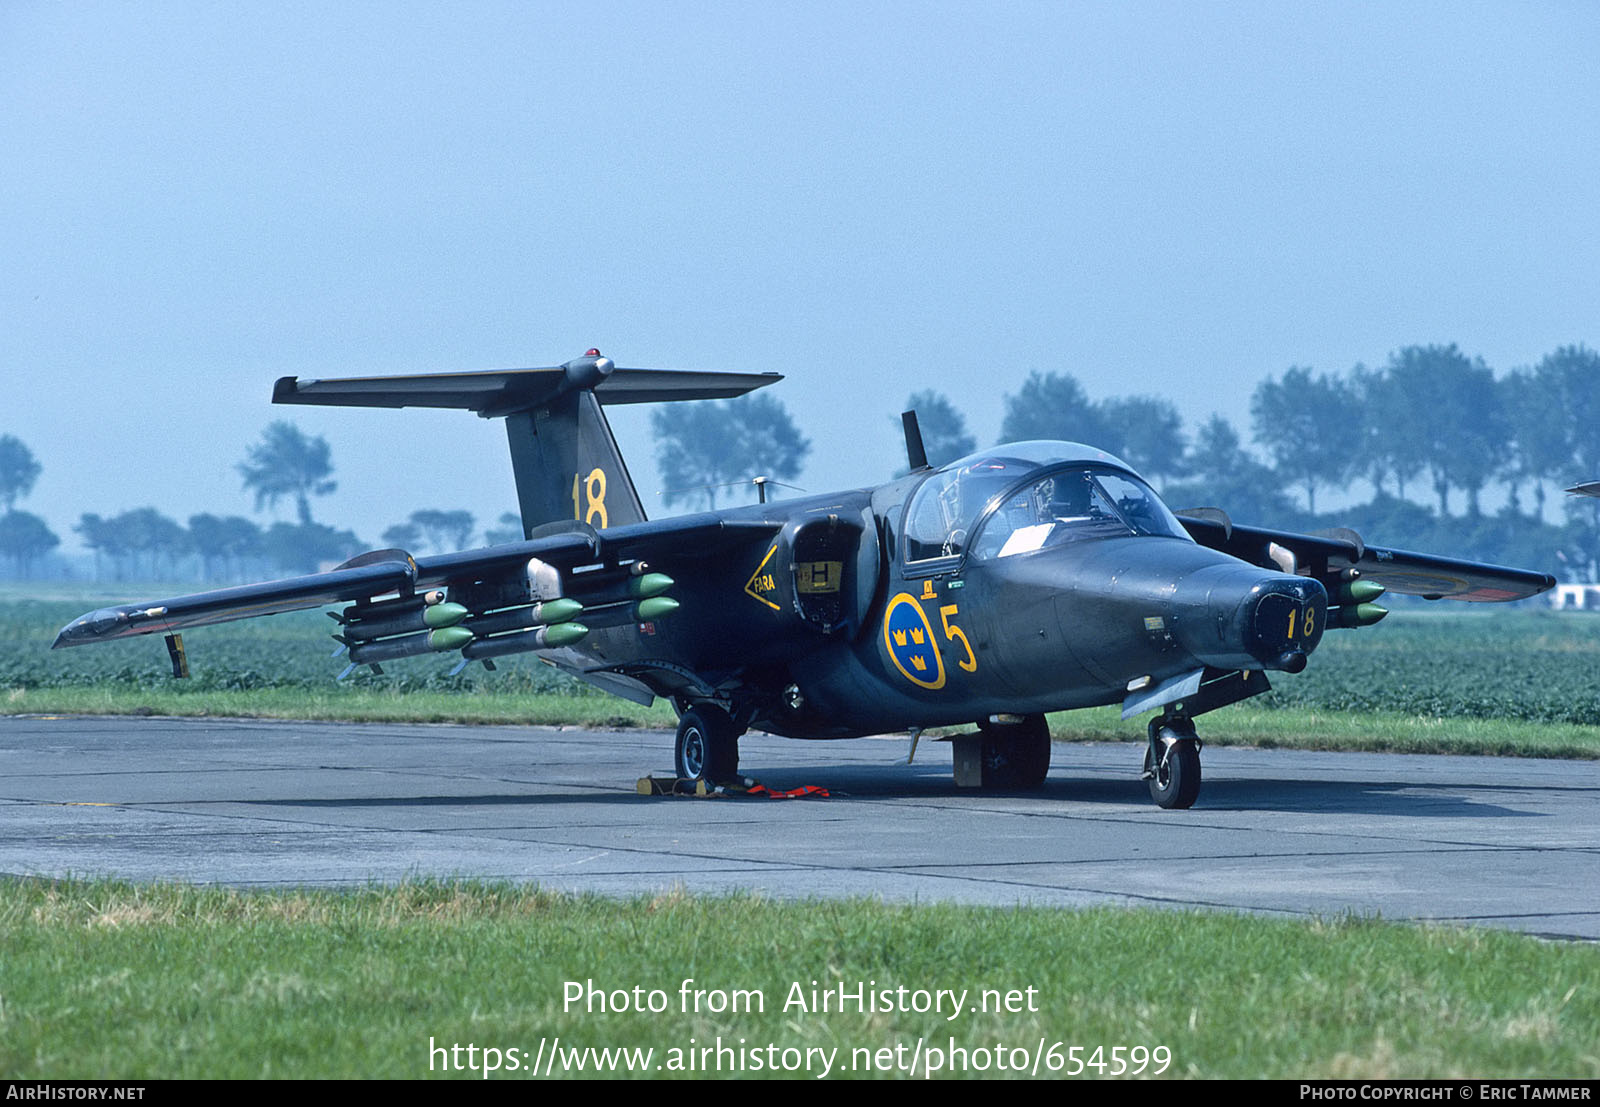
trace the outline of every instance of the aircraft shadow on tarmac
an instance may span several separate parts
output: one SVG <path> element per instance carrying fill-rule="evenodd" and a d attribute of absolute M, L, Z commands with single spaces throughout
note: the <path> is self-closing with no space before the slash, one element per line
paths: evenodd
<path fill-rule="evenodd" d="M 633 793 L 614 792 L 608 791 L 554 794 L 500 793 L 486 794 L 334 797 L 308 798 L 287 797 L 277 798 L 256 798 L 225 801 L 250 806 L 337 809 L 431 807 L 479 807 L 512 806 L 544 807 L 566 805 L 621 804 L 640 801 L 641 797 Z"/>
<path fill-rule="evenodd" d="M 1197 813 L 1248 812 L 1338 813 L 1392 817 L 1464 818 L 1547 818 L 1542 812 L 1519 809 L 1496 801 L 1506 794 L 1525 794 L 1528 788 L 1478 784 L 1469 785 L 1397 780 L 1353 780 L 1325 781 L 1296 779 L 1238 780 L 1208 779 L 1205 796 L 1193 809 Z M 1068 784 L 1066 798 L 1095 803 L 1095 798 Z M 1123 802 L 1127 797 L 1117 794 L 1114 800 Z"/>
<path fill-rule="evenodd" d="M 1312 780 L 1291 778 L 1233 779 L 1221 775 L 1208 779 L 1204 800 L 1192 809 L 1195 815 L 1249 812 L 1333 813 L 1393 817 L 1464 818 L 1538 818 L 1544 815 L 1502 801 L 1529 793 L 1529 786 L 1383 779 Z M 1182 811 L 1159 815 L 1150 810 L 1146 785 L 1131 771 L 1126 779 L 1072 778 L 1070 767 L 1055 770 L 1042 788 L 1030 791 L 957 789 L 943 766 L 866 765 L 821 765 L 813 767 L 747 768 L 750 777 L 777 791 L 812 785 L 827 789 L 831 798 L 804 802 L 916 801 L 1037 802 L 1042 806 L 1089 804 L 1107 808 L 1126 808 L 1142 817 L 1184 818 Z M 683 802 L 691 797 L 646 797 L 619 786 L 541 783 L 537 793 L 496 792 L 483 794 L 254 799 L 235 801 L 260 806 L 355 809 L 384 807 L 621 806 Z M 719 797 L 700 802 L 771 804 L 771 798 Z M 1540 791 L 1597 792 L 1597 788 L 1541 785 Z"/>
<path fill-rule="evenodd" d="M 1502 818 L 1541 818 L 1543 814 L 1508 805 L 1500 800 L 1527 794 L 1529 786 L 1488 783 L 1441 783 L 1423 780 L 1369 779 L 1315 780 L 1300 778 L 1232 779 L 1219 773 L 1206 779 L 1206 792 L 1193 809 L 1197 813 L 1265 811 L 1314 813 L 1319 811 L 1391 816 Z M 854 800 L 903 799 L 1037 800 L 1043 803 L 1084 803 L 1133 807 L 1141 816 L 1168 817 L 1150 808 L 1147 785 L 1131 768 L 1125 778 L 1075 777 L 1070 762 L 1054 768 L 1042 788 L 1029 791 L 957 789 L 942 762 L 927 765 L 845 765 L 744 770 L 775 790 L 810 784 L 827 788 L 834 797 Z M 1540 791 L 1600 792 L 1592 787 L 1540 786 Z M 1170 817 L 1183 818 L 1182 812 L 1171 812 Z"/>

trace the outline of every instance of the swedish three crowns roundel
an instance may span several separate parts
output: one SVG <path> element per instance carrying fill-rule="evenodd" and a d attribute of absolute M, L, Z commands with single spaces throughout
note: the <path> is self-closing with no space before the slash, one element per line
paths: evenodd
<path fill-rule="evenodd" d="M 884 643 L 890 658 L 901 673 L 914 684 L 929 690 L 939 690 L 945 685 L 945 671 L 931 626 L 917 599 L 908 593 L 899 593 L 891 600 L 885 613 L 883 629 Z"/>

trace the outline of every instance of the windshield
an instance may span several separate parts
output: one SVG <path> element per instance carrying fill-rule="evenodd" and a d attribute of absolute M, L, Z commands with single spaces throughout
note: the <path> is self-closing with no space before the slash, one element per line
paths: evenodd
<path fill-rule="evenodd" d="M 1184 528 L 1147 485 L 1128 474 L 1088 467 L 1075 467 L 1056 471 L 1008 493 L 984 525 L 972 552 L 979 558 L 1006 557 L 1064 543 L 1101 538 L 1141 535 L 1189 538 Z"/>
<path fill-rule="evenodd" d="M 964 555 L 980 525 L 989 533 L 979 556 L 998 556 L 1012 534 L 1029 527 L 1049 526 L 1018 539 L 1007 554 L 1066 540 L 1069 523 L 1072 538 L 1141 534 L 1188 537 L 1183 528 L 1150 489 L 1112 455 L 1074 443 L 1031 440 L 973 454 L 940 468 L 916 489 L 904 519 L 905 559 L 910 562 Z M 1039 545 L 1028 545 L 1037 534 Z"/>

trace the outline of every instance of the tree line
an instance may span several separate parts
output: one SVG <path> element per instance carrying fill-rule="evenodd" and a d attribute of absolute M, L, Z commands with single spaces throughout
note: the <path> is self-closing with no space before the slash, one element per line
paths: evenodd
<path fill-rule="evenodd" d="M 1239 522 L 1311 530 L 1340 526 L 1354 528 L 1378 544 L 1431 550 L 1455 556 L 1548 569 L 1564 577 L 1593 579 L 1600 536 L 1594 500 L 1561 497 L 1558 523 L 1548 519 L 1548 492 L 1600 474 L 1600 354 L 1581 345 L 1559 347 L 1532 366 L 1497 376 L 1486 363 L 1451 344 L 1403 347 L 1376 369 L 1358 364 L 1342 374 L 1293 367 L 1256 385 L 1249 406 L 1253 451 L 1232 421 L 1215 414 L 1190 437 L 1171 402 L 1145 395 L 1092 401 L 1071 375 L 1033 372 L 1018 393 L 1007 396 L 1000 441 L 1058 437 L 1093 444 L 1121 457 L 1143 473 L 1174 508 L 1220 506 Z M 1335 489 L 1345 502 L 1334 512 L 1319 512 L 1317 498 Z M 1482 506 L 1487 493 L 1504 492 L 1503 506 L 1490 515 Z"/>
<path fill-rule="evenodd" d="M 307 573 L 354 556 L 369 547 L 354 532 L 320 523 L 312 517 L 312 498 L 336 491 L 330 445 L 323 438 L 307 436 L 289 421 L 272 423 L 236 466 L 244 490 L 254 495 L 256 512 L 270 511 L 285 499 L 293 504 L 295 521 L 261 524 L 240 515 L 195 514 L 184 524 L 148 506 L 108 516 L 84 512 L 73 528 L 93 555 L 95 578 L 196 579 L 208 582 L 241 581 L 272 573 Z M 17 501 L 29 495 L 42 469 L 30 449 L 13 435 L 0 436 L 0 553 L 18 578 L 35 575 L 43 559 L 60 545 L 60 539 L 40 517 L 17 509 Z M 384 532 L 383 543 L 416 552 L 445 552 L 467 546 L 478 524 L 469 511 L 419 509 Z M 489 543 L 521 540 L 520 518 L 507 512 L 484 535 Z"/>
<path fill-rule="evenodd" d="M 1172 402 L 1145 394 L 1092 400 L 1080 382 L 1069 373 L 1034 371 L 1006 401 L 996 444 L 1037 439 L 1074 441 L 1105 449 L 1138 469 L 1174 508 L 1220 507 L 1238 522 L 1309 531 L 1348 526 L 1379 544 L 1554 571 L 1567 578 L 1595 579 L 1600 539 L 1596 501 L 1561 497 L 1558 522 L 1548 519 L 1548 493 L 1581 479 L 1600 479 L 1600 354 L 1581 345 L 1560 347 L 1533 366 L 1497 376 L 1484 361 L 1450 345 L 1408 345 L 1375 369 L 1359 364 L 1340 374 L 1294 366 L 1259 383 L 1250 397 L 1248 433 L 1217 413 L 1190 434 Z M 810 447 L 777 401 L 763 395 L 697 405 L 693 419 L 662 411 L 653 417 L 659 467 L 675 499 L 714 507 L 721 492 L 756 475 L 793 479 Z M 938 391 L 911 394 L 930 464 L 939 465 L 979 450 L 958 405 Z M 1336 489 L 1341 495 L 1337 511 L 1319 512 L 1318 497 Z M 1482 508 L 1487 494 L 1502 490 L 1505 504 L 1491 515 Z"/>
<path fill-rule="evenodd" d="M 1535 365 L 1497 376 L 1484 362 L 1451 345 L 1405 346 L 1381 366 L 1329 373 L 1296 366 L 1258 383 L 1250 398 L 1248 434 L 1218 413 L 1190 433 L 1171 401 L 1143 394 L 1094 400 L 1070 373 L 1034 371 L 1006 398 L 998 442 L 1057 438 L 1093 445 L 1121 457 L 1145 475 L 1173 508 L 1220 506 L 1239 522 L 1308 530 L 1348 525 L 1379 543 L 1551 570 L 1564 577 L 1594 579 L 1600 532 L 1596 501 L 1561 498 L 1558 522 L 1548 520 L 1548 492 L 1576 480 L 1600 477 L 1600 355 L 1582 345 L 1560 347 Z M 297 521 L 260 525 L 242 516 L 194 515 L 183 525 L 148 506 L 108 517 L 85 513 L 74 528 L 94 555 L 97 575 L 241 580 L 271 572 L 309 572 L 368 548 L 354 533 L 314 521 L 311 500 L 336 490 L 329 443 L 281 420 L 271 424 L 235 467 L 259 514 L 289 500 Z M 779 400 L 760 393 L 735 400 L 681 404 L 652 413 L 652 432 L 667 506 L 754 500 L 754 477 L 777 483 L 797 478 L 812 447 Z M 41 468 L 23 442 L 0 435 L 0 555 L 25 577 L 61 542 L 42 520 L 16 507 L 34 486 Z M 467 510 L 418 509 L 383 532 L 382 544 L 417 552 L 443 552 L 471 546 L 478 522 Z M 961 410 L 943 393 L 925 390 L 908 397 L 907 407 L 917 410 L 929 459 L 935 466 L 978 450 Z M 482 533 L 487 544 L 521 539 L 520 517 L 508 511 Z M 1334 513 L 1318 512 L 1318 498 L 1337 489 L 1344 504 Z M 1485 512 L 1484 499 L 1498 492 L 1499 510 Z"/>

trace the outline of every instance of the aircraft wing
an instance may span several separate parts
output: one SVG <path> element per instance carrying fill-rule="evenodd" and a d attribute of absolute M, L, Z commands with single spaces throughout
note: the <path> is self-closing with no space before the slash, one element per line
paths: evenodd
<path fill-rule="evenodd" d="M 576 521 L 544 528 L 528 540 L 428 558 L 413 558 L 400 549 L 366 553 L 332 570 L 285 579 L 105 608 L 82 615 L 59 632 L 53 649 L 154 633 L 170 633 L 187 628 L 290 611 L 414 592 L 520 573 L 535 557 L 562 570 L 611 564 L 664 554 L 716 550 L 724 543 L 774 528 L 766 524 L 729 522 L 710 512 L 598 531 Z"/>
<path fill-rule="evenodd" d="M 1358 570 L 1361 579 L 1376 582 L 1390 592 L 1475 602 L 1502 602 L 1527 598 L 1553 588 L 1556 577 L 1546 573 L 1368 545 L 1352 530 L 1337 530 L 1314 535 L 1234 525 L 1218 510 L 1192 514 L 1180 513 L 1179 519 L 1198 543 L 1262 566 L 1309 573 L 1325 580 L 1346 570 Z"/>

